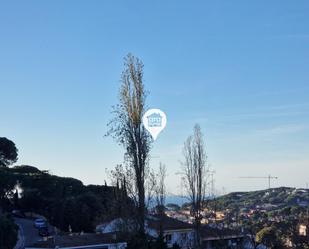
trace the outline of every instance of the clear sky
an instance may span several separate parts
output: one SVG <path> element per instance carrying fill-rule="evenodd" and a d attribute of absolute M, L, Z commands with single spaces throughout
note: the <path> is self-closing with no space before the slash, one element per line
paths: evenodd
<path fill-rule="evenodd" d="M 79 178 L 85 183 L 102 184 L 107 177 L 105 171 L 123 161 L 123 150 L 110 138 L 104 138 L 111 115 L 111 106 L 117 103 L 117 97 L 124 56 L 130 52 L 142 59 L 145 65 L 144 78 L 146 87 L 149 91 L 148 106 L 161 109 L 166 112 L 168 119 L 167 127 L 153 145 L 151 166 L 157 168 L 160 160 L 168 166 L 168 190 L 179 194 L 179 176 L 182 144 L 196 123 L 200 123 L 206 139 L 209 162 L 215 171 L 215 185 L 218 192 L 227 191 L 261 189 L 267 187 L 267 180 L 247 180 L 237 178 L 241 176 L 266 176 L 270 174 L 280 177 L 272 186 L 286 186 L 305 187 L 309 177 L 309 1 L 261 0 L 246 1 L 80 1 L 67 1 L 1 1 L 0 6 L 0 135 L 12 139 L 19 148 L 19 164 L 34 165 L 41 169 L 48 169 L 54 174 Z"/>

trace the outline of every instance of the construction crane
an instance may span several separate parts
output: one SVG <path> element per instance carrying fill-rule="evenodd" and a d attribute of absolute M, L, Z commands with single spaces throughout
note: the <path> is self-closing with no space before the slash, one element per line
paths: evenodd
<path fill-rule="evenodd" d="M 268 179 L 268 186 L 270 190 L 271 187 L 271 180 L 274 179 L 278 179 L 278 177 L 273 176 L 269 175 L 265 177 L 247 176 L 241 177 L 238 178 L 247 179 Z"/>

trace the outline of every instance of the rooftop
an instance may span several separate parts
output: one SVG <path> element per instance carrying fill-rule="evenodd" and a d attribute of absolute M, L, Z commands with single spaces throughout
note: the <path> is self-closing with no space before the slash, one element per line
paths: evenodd
<path fill-rule="evenodd" d="M 151 216 L 147 218 L 147 222 L 149 227 L 158 231 L 160 230 L 160 225 L 161 225 L 163 230 L 174 230 L 191 229 L 193 228 L 192 224 L 187 223 L 167 216 L 163 216 L 160 222 L 160 217 L 156 215 L 155 216 Z"/>
<path fill-rule="evenodd" d="M 30 246 L 27 247 L 32 248 L 54 248 L 57 246 L 61 248 L 62 247 L 86 246 L 91 245 L 109 244 L 118 243 L 123 243 L 125 242 L 120 240 L 118 234 L 112 233 L 108 233 L 106 234 L 91 234 L 77 235 L 73 235 L 57 236 L 55 241 L 52 239 L 45 241 L 39 241 L 34 244 Z"/>
<path fill-rule="evenodd" d="M 212 227 L 208 225 L 204 225 L 201 229 L 201 235 L 203 240 L 206 240 L 219 237 L 222 238 L 230 238 L 243 237 L 243 235 L 240 231 L 226 228 L 219 229 L 221 228 Z"/>

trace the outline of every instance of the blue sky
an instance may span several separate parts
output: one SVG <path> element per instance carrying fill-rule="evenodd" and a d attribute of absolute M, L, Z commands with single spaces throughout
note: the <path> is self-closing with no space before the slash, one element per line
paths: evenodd
<path fill-rule="evenodd" d="M 87 184 L 91 183 L 102 184 L 107 177 L 104 169 L 111 169 L 123 160 L 123 150 L 110 138 L 103 137 L 107 130 L 106 124 L 111 119 L 111 105 L 116 104 L 124 56 L 130 52 L 142 59 L 145 65 L 144 78 L 146 87 L 149 91 L 148 106 L 161 109 L 166 112 L 168 119 L 167 127 L 153 146 L 151 165 L 156 169 L 160 161 L 168 166 L 168 188 L 170 192 L 181 193 L 179 176 L 182 144 L 196 123 L 200 124 L 205 135 L 209 161 L 215 171 L 215 185 L 218 192 L 267 188 L 267 181 L 238 179 L 239 175 L 264 176 L 271 174 L 280 177 L 272 186 L 286 186 L 305 187 L 309 179 L 309 29 L 309 1 L 194 1 L 100 1 L 74 1 L 40 1 L 0 2 L 0 105 L 2 117 L 0 123 L 0 136 L 5 136 L 13 140 L 19 148 L 19 164 L 33 165 L 59 175 L 77 177 Z"/>

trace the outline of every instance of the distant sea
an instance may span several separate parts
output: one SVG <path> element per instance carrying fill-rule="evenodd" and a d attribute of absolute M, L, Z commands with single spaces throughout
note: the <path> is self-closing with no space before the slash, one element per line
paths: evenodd
<path fill-rule="evenodd" d="M 174 196 L 167 196 L 165 202 L 166 204 L 170 204 L 170 203 L 179 205 L 180 206 L 181 206 L 185 203 L 189 202 L 187 198 L 186 197 Z"/>
<path fill-rule="evenodd" d="M 165 204 L 171 204 L 169 203 L 180 205 L 178 206 L 182 206 L 184 203 L 188 203 L 190 202 L 188 198 L 179 196 L 167 196 L 165 202 Z M 205 198 L 208 199 L 212 199 L 210 198 Z"/>

